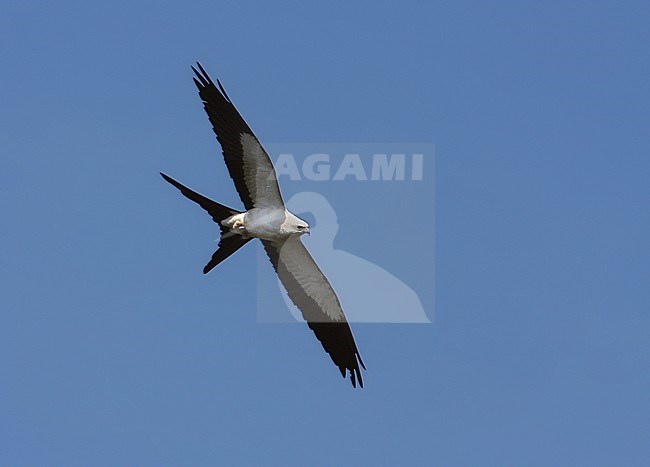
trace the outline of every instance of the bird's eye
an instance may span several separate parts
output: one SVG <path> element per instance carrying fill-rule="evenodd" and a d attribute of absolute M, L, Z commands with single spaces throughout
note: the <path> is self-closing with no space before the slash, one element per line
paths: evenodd
<path fill-rule="evenodd" d="M 297 226 L 298 230 L 304 230 L 304 226 L 299 226 L 301 225 Z"/>

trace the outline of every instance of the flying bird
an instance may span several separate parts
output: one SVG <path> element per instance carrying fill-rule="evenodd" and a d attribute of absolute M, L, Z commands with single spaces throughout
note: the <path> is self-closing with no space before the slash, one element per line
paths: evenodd
<path fill-rule="evenodd" d="M 182 194 L 202 207 L 218 225 L 221 233 L 218 248 L 202 271 L 206 274 L 255 237 L 260 240 L 276 272 L 288 295 L 335 364 L 345 379 L 348 374 L 353 387 L 363 387 L 361 369 L 365 367 L 336 293 L 303 244 L 299 237 L 310 232 L 308 223 L 288 211 L 285 207 L 271 160 L 250 128 L 236 109 L 219 80 L 216 86 L 201 65 L 197 63 L 198 69 L 191 67 L 196 75 L 193 79 L 222 151 L 227 168 L 245 209 L 240 211 L 224 206 L 201 195 L 161 172 L 163 178 L 178 189 Z"/>

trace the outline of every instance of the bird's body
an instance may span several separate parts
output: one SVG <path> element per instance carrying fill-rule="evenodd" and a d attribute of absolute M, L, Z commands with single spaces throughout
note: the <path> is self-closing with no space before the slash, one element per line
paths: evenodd
<path fill-rule="evenodd" d="M 218 81 L 219 90 L 199 63 L 199 71 L 193 68 L 198 79 L 194 79 L 217 138 L 222 147 L 225 161 L 236 188 L 245 207 L 245 211 L 238 211 L 215 202 L 195 192 L 164 174 L 163 178 L 180 190 L 182 194 L 197 203 L 210 214 L 222 231 L 218 249 L 204 268 L 204 273 L 208 272 L 235 252 L 253 238 L 260 239 L 273 266 L 293 303 L 298 307 L 307 323 L 339 369 L 344 378 L 348 373 L 354 387 L 358 381 L 363 388 L 361 368 L 365 368 L 338 298 L 331 286 L 299 238 L 310 230 L 308 224 L 287 210 L 284 205 L 273 166 L 268 156 L 250 128 L 239 114 Z"/>
<path fill-rule="evenodd" d="M 221 222 L 221 225 L 228 228 L 232 234 L 240 235 L 245 238 L 257 238 L 261 240 L 276 241 L 281 241 L 285 240 L 292 235 L 301 235 L 310 231 L 307 223 L 285 209 L 265 207 L 262 208 L 254 208 L 243 213 L 234 215 Z"/>

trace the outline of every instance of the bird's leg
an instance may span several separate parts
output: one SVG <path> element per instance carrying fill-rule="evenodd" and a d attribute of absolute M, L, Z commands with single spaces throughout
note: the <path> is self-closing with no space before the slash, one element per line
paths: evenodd
<path fill-rule="evenodd" d="M 244 217 L 245 213 L 241 213 L 229 217 L 221 222 L 222 225 L 229 228 L 230 230 L 240 234 L 244 232 L 245 228 Z"/>

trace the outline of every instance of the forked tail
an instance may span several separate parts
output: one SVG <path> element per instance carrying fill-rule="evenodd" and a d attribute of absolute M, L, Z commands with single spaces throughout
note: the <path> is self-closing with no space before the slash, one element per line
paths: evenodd
<path fill-rule="evenodd" d="M 242 212 L 227 207 L 211 200 L 195 192 L 163 173 L 160 175 L 168 182 L 177 188 L 186 197 L 200 205 L 203 209 L 211 215 L 213 220 L 219 225 L 221 232 L 221 236 L 218 248 L 212 256 L 212 258 L 204 268 L 202 273 L 206 274 L 212 269 L 231 255 L 248 242 L 252 238 L 244 238 L 240 235 L 231 232 L 228 228 L 223 226 L 220 222 L 231 216 Z"/>

